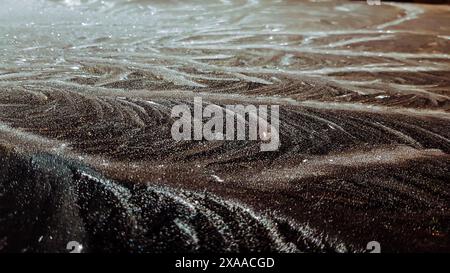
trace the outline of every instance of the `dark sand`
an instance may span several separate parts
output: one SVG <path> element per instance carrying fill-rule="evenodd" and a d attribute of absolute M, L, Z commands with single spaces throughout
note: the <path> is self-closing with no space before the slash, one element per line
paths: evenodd
<path fill-rule="evenodd" d="M 187 6 L 171 12 L 172 4 L 155 5 L 156 29 L 169 31 L 161 34 L 142 21 L 134 26 L 110 26 L 107 17 L 103 23 L 117 31 L 109 37 L 101 25 L 89 25 L 80 33 L 67 31 L 71 19 L 51 29 L 66 39 L 47 40 L 40 36 L 41 44 L 48 43 L 45 49 L 30 49 L 34 31 L 48 27 L 44 21 L 26 29 L 20 24 L 4 26 L 1 34 L 17 31 L 17 42 L 3 44 L 5 61 L 0 68 L 0 252 L 65 252 L 68 241 L 82 242 L 85 252 L 235 252 L 262 251 L 287 252 L 364 252 L 368 241 L 379 241 L 383 252 L 450 252 L 450 99 L 450 7 L 439 5 L 385 5 L 374 7 L 355 2 L 313 3 L 290 1 L 273 5 L 263 1 L 253 5 L 237 2 L 225 7 L 218 3 L 198 12 Z M 261 152 L 259 141 L 195 141 L 175 142 L 171 136 L 171 108 L 181 103 L 192 104 L 194 96 L 202 96 L 204 103 L 225 104 L 280 104 L 280 149 L 275 152 Z M 92 13 L 116 16 L 143 16 L 134 3 L 103 10 L 99 7 L 89 7 Z M 58 14 L 61 2 L 53 1 L 49 12 Z M 209 20 L 203 29 L 194 24 L 196 20 Z M 209 18 L 192 19 L 210 11 Z M 180 12 L 175 22 L 170 14 Z M 191 9 L 192 17 L 181 17 Z M 175 34 L 171 23 L 180 28 Z M 181 22 L 192 25 L 183 29 Z"/>

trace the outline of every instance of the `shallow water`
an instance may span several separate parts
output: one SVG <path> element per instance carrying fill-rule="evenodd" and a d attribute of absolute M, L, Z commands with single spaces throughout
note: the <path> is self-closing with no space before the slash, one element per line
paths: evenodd
<path fill-rule="evenodd" d="M 450 86 L 450 7 L 441 5 L 389 4 L 370 6 L 363 2 L 331 1 L 164 1 L 0 0 L 0 146 L 2 178 L 0 189 L 0 222 L 0 251 L 20 251 L 65 252 L 66 242 L 80 240 L 88 251 L 172 252 L 237 251 L 365 251 L 366 242 L 378 240 L 385 251 L 449 251 L 450 190 L 448 186 L 450 162 L 449 90 Z M 280 104 L 280 151 L 263 153 L 256 141 L 200 141 L 174 142 L 170 134 L 172 106 L 182 103 L 192 104 L 193 96 L 201 96 L 206 104 Z"/>
<path fill-rule="evenodd" d="M 309 76 L 325 81 L 337 82 L 354 92 L 366 87 L 364 94 L 369 95 L 389 89 L 402 97 L 419 96 L 429 107 L 443 106 L 447 110 L 446 95 L 441 95 L 442 83 L 428 79 L 411 89 L 411 82 L 392 79 L 396 76 L 400 78 L 428 72 L 445 72 L 439 80 L 446 84 L 450 49 L 446 14 L 448 7 L 440 7 L 435 20 L 428 19 L 426 11 L 437 9 L 415 5 L 386 5 L 375 7 L 364 4 L 343 2 L 336 4 L 322 3 L 270 1 L 212 1 L 204 2 L 140 1 L 31 1 L 2 1 L 0 14 L 2 45 L 1 81 L 33 80 L 44 81 L 52 80 L 101 86 L 115 86 L 158 89 L 161 84 L 172 84 L 172 88 L 191 87 L 206 88 L 217 82 L 233 83 L 237 81 L 270 84 L 278 84 L 282 77 L 295 78 Z M 416 22 L 418 17 L 424 18 L 420 28 L 407 29 L 407 23 Z M 396 104 L 398 99 L 388 98 L 377 103 Z M 159 81 L 145 82 L 148 76 L 156 77 Z M 380 80 L 380 73 L 392 75 Z M 145 77 L 132 72 L 150 73 Z M 356 72 L 364 75 L 351 75 Z"/>

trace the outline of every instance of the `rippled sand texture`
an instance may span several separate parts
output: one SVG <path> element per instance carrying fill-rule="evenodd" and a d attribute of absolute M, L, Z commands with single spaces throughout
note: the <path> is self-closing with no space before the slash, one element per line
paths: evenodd
<path fill-rule="evenodd" d="M 296 252 L 364 252 L 368 241 L 380 241 L 383 252 L 450 251 L 450 121 L 450 7 L 441 5 L 401 4 L 368 5 L 364 2 L 238 1 L 212 1 L 198 2 L 117 0 L 113 1 L 81 0 L 41 1 L 0 1 L 0 252 L 65 252 L 68 241 L 82 242 L 85 251 L 170 252 L 236 252 L 259 251 Z M 227 104 L 280 104 L 280 151 L 261 153 L 259 143 L 251 141 L 173 141 L 170 134 L 172 106 L 182 103 L 192 104 L 194 96 L 202 96 L 204 103 Z"/>

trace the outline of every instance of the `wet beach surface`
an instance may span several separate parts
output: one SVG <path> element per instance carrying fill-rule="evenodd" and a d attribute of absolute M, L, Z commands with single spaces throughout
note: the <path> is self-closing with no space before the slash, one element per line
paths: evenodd
<path fill-rule="evenodd" d="M 450 5 L 384 3 L 380 6 L 369 6 L 363 1 L 210 1 L 206 2 L 97 0 L 33 1 L 18 0 L 0 2 L 0 169 L 0 252 L 65 252 L 68 241 L 81 242 L 86 252 L 236 252 L 263 251 L 288 252 L 365 252 L 368 241 L 379 241 L 383 252 L 450 252 Z M 171 134 L 171 108 L 180 104 L 192 105 L 194 97 L 202 97 L 204 104 L 280 105 L 280 150 L 262 153 L 259 141 L 173 141 Z"/>

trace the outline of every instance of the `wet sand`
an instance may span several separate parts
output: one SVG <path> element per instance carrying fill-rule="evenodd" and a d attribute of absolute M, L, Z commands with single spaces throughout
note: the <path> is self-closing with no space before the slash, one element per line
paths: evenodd
<path fill-rule="evenodd" d="M 368 241 L 379 241 L 383 252 L 450 252 L 450 189 L 449 184 L 450 152 L 450 6 L 438 5 L 384 3 L 380 6 L 370 6 L 363 2 L 248 1 L 188 2 L 113 1 L 38 1 L 31 5 L 19 0 L 14 5 L 0 4 L 0 36 L 8 38 L 0 40 L 0 206 L 0 252 L 65 252 L 68 241 L 79 241 L 87 252 L 351 252 L 365 252 Z M 194 97 L 202 97 L 204 104 L 280 105 L 280 150 L 261 153 L 259 141 L 173 141 L 170 130 L 173 122 L 170 112 L 174 105 L 192 104 Z"/>

